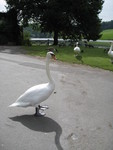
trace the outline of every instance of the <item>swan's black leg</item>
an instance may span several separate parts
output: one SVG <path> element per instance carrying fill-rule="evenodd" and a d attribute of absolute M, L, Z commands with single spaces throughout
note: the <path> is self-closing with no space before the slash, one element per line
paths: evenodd
<path fill-rule="evenodd" d="M 34 113 L 35 117 L 39 112 L 39 108 L 36 107 L 35 110 L 35 115 Z"/>
<path fill-rule="evenodd" d="M 34 116 L 41 117 L 41 116 L 45 116 L 45 113 L 41 112 L 38 111 L 40 111 L 40 107 L 36 107 L 35 110 L 35 112 Z"/>

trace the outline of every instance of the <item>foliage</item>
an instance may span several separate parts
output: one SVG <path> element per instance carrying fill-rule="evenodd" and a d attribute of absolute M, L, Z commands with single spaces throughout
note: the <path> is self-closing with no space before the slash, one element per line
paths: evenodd
<path fill-rule="evenodd" d="M 41 25 L 41 27 L 42 31 L 47 32 L 54 33 L 54 45 L 58 45 L 58 37 L 61 36 L 64 38 L 70 38 L 77 39 L 82 37 L 87 38 L 89 41 L 90 39 L 95 40 L 99 38 L 101 20 L 98 18 L 98 14 L 99 14 L 102 8 L 103 0 L 94 1 L 94 0 L 44 0 L 35 0 L 31 1 L 29 0 L 25 1 L 21 0 L 6 0 L 7 4 L 8 2 L 9 10 L 10 8 L 14 8 L 17 10 L 18 14 L 18 18 L 22 21 L 23 25 L 27 25 L 28 21 L 35 21 Z"/>
<path fill-rule="evenodd" d="M 29 32 L 30 36 L 30 37 L 35 38 L 50 38 L 53 36 L 49 33 L 45 33 L 41 32 L 41 28 L 40 30 L 39 26 L 37 30 L 37 25 L 33 24 L 29 24 L 28 27 L 24 27 L 23 31 Z"/>
<path fill-rule="evenodd" d="M 113 64 L 111 64 L 110 59 L 107 54 L 107 53 L 104 52 L 104 49 L 98 48 L 89 48 L 81 47 L 81 50 L 85 50 L 83 51 L 85 52 L 81 53 L 83 62 L 83 65 L 88 65 L 94 67 L 102 68 L 104 69 L 113 71 Z M 67 62 L 73 64 L 78 63 L 76 64 L 81 64 L 82 62 L 78 60 L 74 57 L 73 47 L 65 47 L 67 46 L 60 47 L 56 46 L 54 47 L 58 49 L 58 53 L 56 53 L 56 56 L 59 61 Z M 24 47 L 27 51 L 27 52 L 29 55 L 45 57 L 46 56 L 47 48 L 49 47 L 45 46 L 34 46 L 30 47 Z M 110 42 L 109 45 L 110 47 Z"/>
<path fill-rule="evenodd" d="M 27 32 L 25 31 L 23 35 L 23 45 L 30 46 L 31 46 L 30 37 L 30 36 L 29 32 Z"/>
<path fill-rule="evenodd" d="M 50 32 L 53 31 L 54 31 L 54 39 L 57 38 L 57 37 L 59 34 L 65 38 L 72 38 L 77 39 L 82 37 L 80 36 L 82 36 L 87 39 L 90 40 L 90 39 L 95 40 L 101 37 L 99 36 L 100 30 L 101 22 L 99 18 L 98 19 L 98 15 L 102 7 L 103 1 L 101 0 L 97 1 L 89 0 L 76 0 L 76 3 L 75 0 L 61 0 L 63 1 L 57 0 L 50 0 L 49 2 L 48 0 L 48 5 L 45 12 L 42 17 L 42 26 L 45 30 Z M 56 40 L 54 44 L 57 44 L 58 41 Z"/>
<path fill-rule="evenodd" d="M 21 44 L 21 30 L 18 24 L 17 18 L 17 14 L 15 10 L 14 9 L 10 9 L 7 13 L 2 13 L 1 11 L 0 16 L 0 44 L 8 44 L 8 42 L 11 43 L 18 44 L 16 45 Z"/>
<path fill-rule="evenodd" d="M 99 14 L 102 7 L 103 1 L 101 0 L 97 1 L 91 0 L 80 0 L 82 1 L 76 0 L 76 3 L 74 0 L 68 1 L 69 0 L 64 0 L 67 5 L 65 5 L 66 8 L 69 15 L 68 14 L 70 21 L 71 19 L 71 26 L 67 26 L 66 30 L 67 30 L 68 33 L 72 35 L 76 33 L 77 33 L 78 37 L 77 38 L 81 37 L 81 36 L 89 40 L 91 39 L 94 40 L 98 39 L 100 37 L 99 32 L 100 34 L 100 29 L 101 21 L 98 17 L 98 13 Z M 71 27 L 72 29 L 72 34 L 70 31 Z M 70 9 L 72 9 L 71 11 L 70 13 Z M 62 4 L 63 6 L 63 3 Z"/>
<path fill-rule="evenodd" d="M 42 13 L 44 8 L 45 8 L 45 5 L 46 1 L 44 0 L 32 0 L 34 1 L 28 0 L 6 0 L 6 1 L 8 5 L 8 9 L 14 8 L 17 12 L 18 14 L 18 20 L 23 22 L 20 22 L 25 26 L 27 25 L 29 20 L 32 19 L 31 21 L 35 21 L 36 19 L 38 22 L 40 14 Z"/>

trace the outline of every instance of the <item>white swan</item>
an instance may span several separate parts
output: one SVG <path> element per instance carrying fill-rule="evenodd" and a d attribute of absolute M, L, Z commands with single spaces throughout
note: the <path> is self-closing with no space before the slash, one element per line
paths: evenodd
<path fill-rule="evenodd" d="M 74 52 L 75 54 L 79 54 L 81 50 L 80 49 L 79 45 L 78 47 L 78 42 L 76 42 L 76 46 L 74 48 Z"/>
<path fill-rule="evenodd" d="M 111 58 L 111 62 L 113 63 L 113 42 L 111 42 L 111 44 L 110 48 L 108 52 L 109 57 Z"/>
<path fill-rule="evenodd" d="M 83 63 L 82 56 L 80 54 L 81 51 L 79 45 L 78 47 L 78 42 L 76 42 L 76 46 L 74 48 L 75 58 Z"/>
<path fill-rule="evenodd" d="M 50 73 L 49 67 L 49 63 L 51 58 L 56 59 L 55 56 L 56 55 L 52 52 L 47 52 L 46 59 L 46 71 L 49 81 L 48 83 L 42 84 L 37 85 L 30 88 L 17 99 L 15 103 L 12 104 L 8 107 L 27 107 L 31 106 L 35 107 L 36 112 L 35 114 L 36 116 L 40 116 L 45 115 L 45 113 L 41 113 L 40 110 L 48 108 L 46 107 L 40 106 L 40 103 L 47 99 L 52 93 L 55 88 L 55 85 L 54 81 L 51 76 Z"/>

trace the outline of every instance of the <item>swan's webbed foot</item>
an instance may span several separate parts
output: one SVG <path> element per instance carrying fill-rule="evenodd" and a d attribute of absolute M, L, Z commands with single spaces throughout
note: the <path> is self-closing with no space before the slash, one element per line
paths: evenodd
<path fill-rule="evenodd" d="M 50 108 L 46 105 L 42 105 L 44 106 L 39 105 L 38 108 L 39 106 L 39 110 L 45 110 Z"/>
<path fill-rule="evenodd" d="M 40 108 L 38 107 L 35 108 L 35 112 L 34 116 L 39 117 L 40 117 L 47 115 L 43 112 L 40 112 Z"/>

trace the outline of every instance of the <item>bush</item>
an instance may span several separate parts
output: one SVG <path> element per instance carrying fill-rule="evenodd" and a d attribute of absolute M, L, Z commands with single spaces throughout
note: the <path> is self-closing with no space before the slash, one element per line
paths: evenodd
<path fill-rule="evenodd" d="M 32 45 L 30 40 L 30 36 L 29 32 L 25 31 L 23 34 L 23 45 L 27 46 L 31 46 Z"/>

